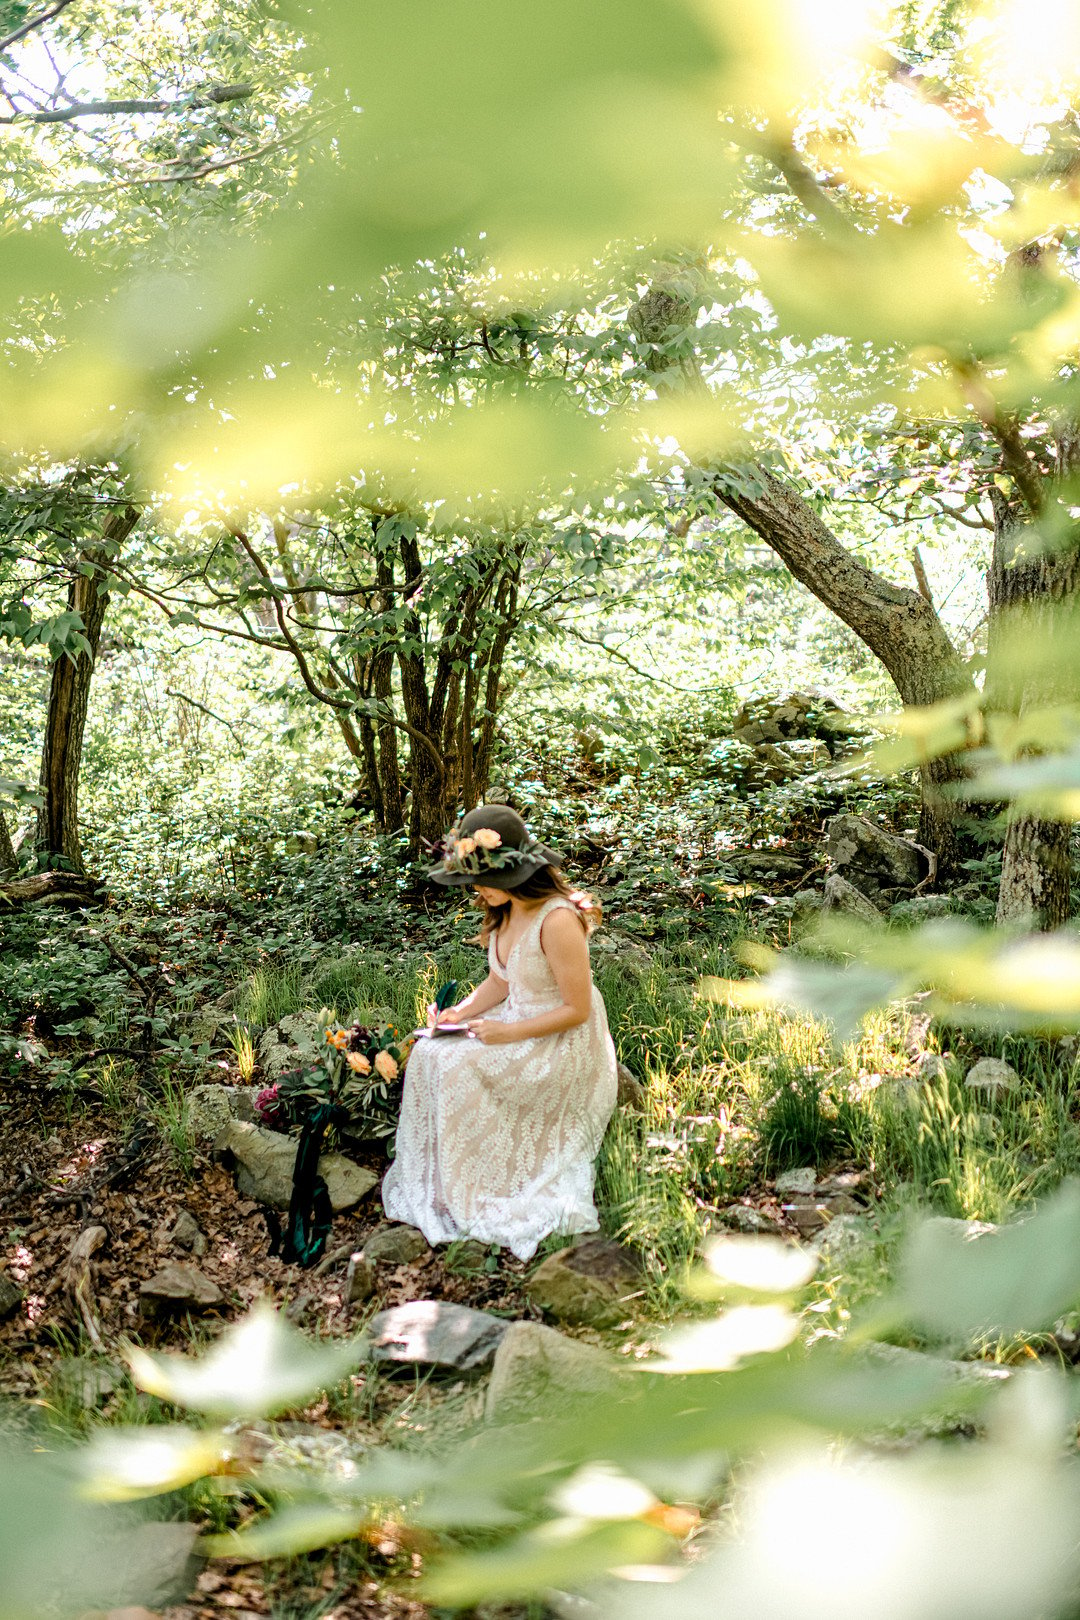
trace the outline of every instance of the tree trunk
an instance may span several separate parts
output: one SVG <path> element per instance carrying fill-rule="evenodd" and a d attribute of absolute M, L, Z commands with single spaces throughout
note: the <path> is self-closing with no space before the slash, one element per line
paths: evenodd
<path fill-rule="evenodd" d="M 990 615 L 988 641 L 987 712 L 1022 715 L 1026 710 L 1075 700 L 1075 682 L 1069 669 L 1056 666 L 1053 659 L 1026 658 L 1026 648 L 1062 648 L 1062 614 L 1074 605 L 1080 585 L 1080 551 L 1075 544 L 1049 549 L 1026 523 L 1023 512 L 994 490 L 995 537 L 991 566 L 987 578 Z M 1072 870 L 1069 823 L 1014 813 L 1006 832 L 996 918 L 998 925 L 1034 925 L 1049 931 L 1064 925 L 1069 915 Z"/>
<path fill-rule="evenodd" d="M 776 552 L 792 574 L 861 639 L 884 665 L 905 705 L 923 706 L 972 692 L 973 683 L 930 601 L 918 590 L 895 585 L 856 558 L 840 542 L 809 503 L 766 468 L 755 466 L 718 473 L 714 485 L 721 501 Z M 958 862 L 960 848 L 955 826 L 956 804 L 946 789 L 966 776 L 962 760 L 953 754 L 930 762 L 921 770 L 922 802 L 919 839 L 938 856 L 939 870 L 945 876 Z"/>
<path fill-rule="evenodd" d="M 18 869 L 17 858 L 3 813 L 0 810 L 0 879 L 4 879 L 13 875 Z"/>
<path fill-rule="evenodd" d="M 35 843 L 39 851 L 50 857 L 62 859 L 75 873 L 84 872 L 79 836 L 77 798 L 83 741 L 90 685 L 109 595 L 99 592 L 99 584 L 109 567 L 110 546 L 94 546 L 83 550 L 81 559 L 95 568 L 93 574 L 76 574 L 68 589 L 68 610 L 79 613 L 90 651 L 73 658 L 62 656 L 53 664 L 40 778 L 44 802 L 38 813 Z M 121 543 L 134 527 L 140 514 L 129 506 L 109 514 L 102 527 L 103 541 Z"/>
<path fill-rule="evenodd" d="M 931 602 L 921 592 L 892 584 L 846 549 L 813 508 L 793 488 L 759 464 L 723 467 L 710 478 L 719 500 L 759 536 L 818 600 L 844 621 L 885 666 L 905 706 L 923 706 L 974 691 L 974 685 Z M 685 357 L 675 366 L 669 358 L 673 334 L 692 331 L 696 311 L 680 291 L 660 280 L 630 308 L 628 321 L 639 342 L 651 346 L 645 364 L 676 387 L 705 388 L 699 367 Z M 920 840 L 937 855 L 939 871 L 944 877 L 957 865 L 961 851 L 955 823 L 958 808 L 946 789 L 966 775 L 963 761 L 955 755 L 933 761 L 921 770 Z"/>

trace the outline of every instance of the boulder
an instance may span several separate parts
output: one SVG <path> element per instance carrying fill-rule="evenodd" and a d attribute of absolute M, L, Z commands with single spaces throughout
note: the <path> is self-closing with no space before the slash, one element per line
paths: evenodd
<path fill-rule="evenodd" d="M 777 1176 L 775 1183 L 777 1197 L 792 1197 L 807 1196 L 814 1191 L 817 1179 L 816 1171 L 812 1166 L 788 1170 Z"/>
<path fill-rule="evenodd" d="M 829 1207 L 825 1202 L 812 1199 L 799 1199 L 783 1206 L 784 1215 L 794 1225 L 800 1236 L 808 1238 L 819 1232 L 829 1223 L 830 1217 Z"/>
<path fill-rule="evenodd" d="M 235 1161 L 237 1168 L 237 1186 L 242 1195 L 279 1209 L 289 1209 L 298 1138 L 267 1130 L 249 1122 L 231 1121 L 214 1143 L 215 1153 Z M 320 1156 L 319 1173 L 326 1182 L 334 1211 L 339 1212 L 357 1205 L 376 1184 L 378 1176 L 339 1153 L 333 1152 Z"/>
<path fill-rule="evenodd" d="M 257 1048 L 260 1065 L 267 1084 L 273 1084 L 286 1072 L 314 1062 L 319 1055 L 320 1031 L 317 1012 L 311 1010 L 287 1015 L 259 1037 Z"/>
<path fill-rule="evenodd" d="M 188 1210 L 181 1210 L 169 1234 L 169 1241 L 180 1248 L 192 1253 L 197 1257 L 202 1257 L 207 1252 L 207 1240 L 195 1219 Z"/>
<path fill-rule="evenodd" d="M 951 914 L 955 908 L 953 899 L 950 895 L 934 893 L 916 895 L 894 903 L 889 909 L 889 920 L 911 925 L 916 925 Z"/>
<path fill-rule="evenodd" d="M 201 1139 L 214 1139 L 233 1119 L 250 1120 L 254 1118 L 254 1096 L 257 1088 L 218 1084 L 201 1084 L 188 1091 L 186 1098 L 191 1127 Z"/>
<path fill-rule="evenodd" d="M 830 819 L 827 829 L 827 852 L 833 867 L 849 879 L 857 875 L 860 889 L 913 889 L 923 877 L 926 858 L 916 845 L 863 816 L 845 812 Z"/>
<path fill-rule="evenodd" d="M 838 872 L 831 872 L 826 879 L 822 904 L 822 910 L 841 913 L 868 924 L 879 925 L 883 919 L 873 902 L 852 883 Z"/>
<path fill-rule="evenodd" d="M 149 1279 L 140 1285 L 140 1306 L 145 1315 L 156 1316 L 205 1310 L 224 1303 L 224 1297 L 217 1285 L 195 1267 L 184 1263 L 171 1263 L 164 1266 Z"/>
<path fill-rule="evenodd" d="M 492 1363 L 497 1347 L 509 1326 L 506 1321 L 482 1311 L 444 1301 L 422 1300 L 396 1306 L 374 1315 L 367 1329 L 368 1356 L 374 1361 L 435 1367 L 464 1372 L 481 1370 Z"/>
<path fill-rule="evenodd" d="M 597 1347 L 576 1341 L 543 1324 L 522 1321 L 511 1324 L 496 1348 L 485 1404 L 485 1415 L 488 1421 L 523 1417 L 541 1406 L 575 1397 L 584 1398 L 607 1394 L 630 1380 L 631 1375 Z"/>
<path fill-rule="evenodd" d="M 941 1054 L 930 1052 L 924 1052 L 919 1059 L 918 1068 L 918 1077 L 921 1082 L 933 1082 L 948 1079 L 948 1067 L 945 1057 Z"/>
<path fill-rule="evenodd" d="M 20 1308 L 24 1297 L 22 1292 L 10 1277 L 6 1273 L 0 1272 L 0 1321 L 10 1317 Z"/>
<path fill-rule="evenodd" d="M 299 1421 L 277 1421 L 228 1426 L 241 1442 L 245 1458 L 250 1457 L 264 1473 L 282 1473 L 288 1471 L 311 1474 L 315 1481 L 327 1475 L 339 1480 L 347 1480 L 356 1474 L 358 1464 L 369 1454 L 369 1447 L 341 1431 Z"/>
<path fill-rule="evenodd" d="M 396 1224 L 378 1226 L 364 1241 L 361 1253 L 364 1260 L 371 1264 L 398 1265 L 407 1264 L 427 1256 L 432 1252 L 422 1232 L 408 1224 Z"/>
<path fill-rule="evenodd" d="M 1020 1084 L 1020 1078 L 1016 1070 L 1008 1063 L 1000 1058 L 984 1057 L 976 1062 L 968 1071 L 965 1080 L 965 1086 L 970 1090 L 993 1096 L 1016 1091 Z"/>
<path fill-rule="evenodd" d="M 625 1318 L 633 1300 L 641 1293 L 644 1283 L 642 1264 L 635 1252 L 604 1237 L 594 1236 L 576 1242 L 547 1256 L 530 1278 L 526 1287 L 530 1300 L 547 1314 L 563 1322 L 597 1326 L 612 1326 Z"/>
<path fill-rule="evenodd" d="M 868 1230 L 865 1214 L 846 1213 L 834 1215 L 812 1240 L 812 1246 L 825 1258 L 833 1261 L 848 1255 L 859 1246 Z"/>

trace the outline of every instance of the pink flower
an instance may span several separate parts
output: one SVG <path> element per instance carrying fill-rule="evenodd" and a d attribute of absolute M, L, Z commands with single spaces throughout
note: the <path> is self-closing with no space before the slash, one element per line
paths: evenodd
<path fill-rule="evenodd" d="M 473 853 L 477 846 L 477 840 L 468 836 L 458 840 L 456 844 L 454 854 L 459 857 L 464 857 Z"/>
<path fill-rule="evenodd" d="M 502 842 L 501 835 L 493 829 L 487 828 L 479 828 L 474 835 L 474 845 L 487 850 L 493 850 L 501 846 Z"/>
<path fill-rule="evenodd" d="M 348 1052 L 344 1055 L 346 1062 L 351 1069 L 362 1075 L 368 1075 L 371 1071 L 371 1065 L 367 1057 L 360 1053 Z"/>
<path fill-rule="evenodd" d="M 272 1123 L 280 1117 L 282 1111 L 279 1096 L 278 1086 L 274 1084 L 259 1091 L 255 1100 L 254 1107 L 256 1112 L 265 1123 Z"/>
<path fill-rule="evenodd" d="M 374 1064 L 376 1070 L 382 1078 L 389 1081 L 397 1078 L 399 1071 L 398 1063 L 388 1051 L 380 1051 L 375 1055 Z"/>

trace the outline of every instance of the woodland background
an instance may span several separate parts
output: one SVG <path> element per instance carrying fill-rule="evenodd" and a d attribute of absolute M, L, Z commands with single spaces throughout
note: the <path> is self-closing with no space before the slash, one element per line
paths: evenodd
<path fill-rule="evenodd" d="M 1078 452 L 1080 21 L 1060 0 L 761 1 L 614 0 L 348 6 L 0 2 L 0 1086 L 0 1381 L 8 1396 L 0 1616 L 106 1613 L 132 1601 L 171 1615 L 773 1615 L 911 1616 L 1080 1613 L 1075 1516 L 1080 982 L 1074 826 L 1080 811 Z M 333 1265 L 308 1275 L 269 1255 L 259 1198 L 236 1188 L 209 1126 L 315 1039 L 318 1011 L 414 1024 L 441 980 L 477 974 L 476 914 L 423 879 L 425 845 L 486 796 L 514 804 L 606 908 L 593 959 L 626 1076 L 597 1172 L 607 1260 L 635 1281 L 590 1317 L 545 1301 L 534 1271 L 493 1252 L 404 1250 L 369 1197 L 335 1221 Z M 371 1363 L 355 1336 L 378 1311 L 421 1298 L 483 1310 L 549 1367 L 556 1408 L 585 1393 L 588 1411 L 554 1424 L 533 1363 L 483 1379 Z M 196 1264 L 212 1295 L 155 1296 L 161 1267 Z M 386 1137 L 345 1142 L 375 1183 Z"/>

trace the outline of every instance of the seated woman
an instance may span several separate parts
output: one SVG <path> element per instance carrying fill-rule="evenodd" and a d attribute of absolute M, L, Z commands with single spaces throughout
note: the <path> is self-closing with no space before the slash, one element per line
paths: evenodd
<path fill-rule="evenodd" d="M 587 896 L 572 891 L 560 873 L 561 857 L 533 840 L 520 816 L 504 805 L 473 809 L 447 839 L 444 856 L 430 874 L 445 887 L 472 887 L 485 912 L 482 936 L 488 946 L 488 977 L 442 1017 L 467 1024 L 471 1037 L 420 1039 L 409 1057 L 394 1162 L 384 1178 L 381 1201 L 388 1216 L 418 1227 L 432 1244 L 466 1237 L 504 1246 L 525 1261 L 547 1234 L 590 1232 L 598 1227 L 593 1197 L 595 1159 L 617 1098 L 616 1059 L 602 999 L 592 983 L 587 938 L 599 921 L 599 910 Z"/>

